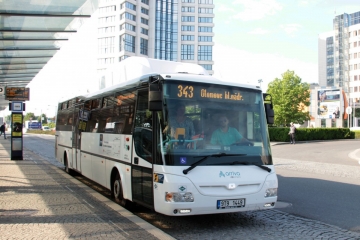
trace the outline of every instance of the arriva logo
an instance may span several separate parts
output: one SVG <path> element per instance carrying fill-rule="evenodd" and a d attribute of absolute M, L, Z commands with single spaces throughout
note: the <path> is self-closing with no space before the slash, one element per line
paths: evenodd
<path fill-rule="evenodd" d="M 220 171 L 219 175 L 220 179 L 222 177 L 227 178 L 225 177 L 236 178 L 240 178 L 240 172 L 225 172 L 225 173 L 221 171 Z"/>

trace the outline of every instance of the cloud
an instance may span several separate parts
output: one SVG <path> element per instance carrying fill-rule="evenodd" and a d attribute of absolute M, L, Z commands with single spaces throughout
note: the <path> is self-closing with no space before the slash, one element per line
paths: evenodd
<path fill-rule="evenodd" d="M 258 20 L 266 17 L 267 16 L 275 15 L 277 12 L 281 11 L 283 7 L 275 0 L 236 0 L 232 2 L 234 5 L 238 4 L 243 6 L 243 11 L 233 16 L 234 19 L 240 19 L 244 21 Z"/>
<path fill-rule="evenodd" d="M 268 84 L 276 78 L 281 78 L 281 75 L 288 70 L 294 71 L 302 80 L 303 82 L 312 83 L 318 83 L 318 64 L 305 62 L 292 58 L 287 58 L 279 55 L 271 54 L 256 54 L 235 48 L 230 47 L 219 44 L 215 44 L 213 51 L 214 67 L 214 76 L 224 81 L 254 85 L 258 85 L 258 80 L 262 78 L 263 82 L 261 85 L 264 92 L 265 90 L 266 92 Z"/>
<path fill-rule="evenodd" d="M 259 35 L 263 35 L 269 32 L 270 31 L 261 28 L 257 28 L 249 32 L 249 34 Z"/>
<path fill-rule="evenodd" d="M 217 7 L 216 6 L 216 11 L 220 12 L 224 12 L 228 13 L 230 12 L 234 12 L 236 11 L 232 8 L 225 6 L 227 5 L 221 4 Z"/>
<path fill-rule="evenodd" d="M 299 31 L 302 27 L 302 25 L 298 24 L 286 24 L 284 25 L 280 25 L 280 26 L 286 33 L 287 34 L 292 37 L 296 35 L 294 34 Z"/>

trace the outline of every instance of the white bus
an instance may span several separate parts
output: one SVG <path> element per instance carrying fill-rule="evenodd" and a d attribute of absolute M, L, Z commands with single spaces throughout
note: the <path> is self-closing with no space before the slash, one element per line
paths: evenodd
<path fill-rule="evenodd" d="M 272 109 L 271 96 L 262 93 L 260 88 L 232 82 L 224 82 L 209 75 L 203 68 L 198 65 L 135 57 L 130 57 L 108 72 L 104 80 L 115 84 L 97 92 L 64 101 L 59 103 L 56 128 L 56 159 L 64 164 L 66 172 L 77 172 L 109 189 L 117 203 L 123 206 L 135 203 L 148 207 L 159 213 L 172 216 L 224 213 L 274 208 L 277 200 L 278 181 L 272 159 L 267 124 L 273 123 L 274 113 Z M 247 141 L 224 145 L 212 141 L 214 131 L 219 128 L 217 119 L 221 116 L 227 116 L 229 125 L 240 133 L 241 137 Z M 179 106 L 184 106 L 188 126 L 182 126 L 173 122 L 175 111 Z"/>

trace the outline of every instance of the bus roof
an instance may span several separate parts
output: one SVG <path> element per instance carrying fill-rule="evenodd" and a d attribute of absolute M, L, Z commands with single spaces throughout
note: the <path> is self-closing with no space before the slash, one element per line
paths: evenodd
<path fill-rule="evenodd" d="M 115 64 L 106 70 L 102 77 L 102 81 L 108 82 L 109 86 L 98 91 L 77 97 L 81 99 L 92 99 L 107 96 L 111 93 L 115 93 L 130 88 L 137 87 L 143 83 L 148 81 L 149 77 L 161 75 L 165 80 L 179 80 L 197 82 L 202 82 L 212 84 L 216 84 L 241 87 L 260 90 L 260 88 L 255 86 L 233 82 L 226 82 L 209 75 L 205 69 L 199 65 L 191 63 L 186 63 L 140 57 L 133 56 L 126 59 L 121 62 Z"/>

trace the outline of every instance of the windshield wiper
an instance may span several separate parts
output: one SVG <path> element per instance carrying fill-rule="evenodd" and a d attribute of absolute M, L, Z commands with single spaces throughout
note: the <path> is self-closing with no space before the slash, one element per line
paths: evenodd
<path fill-rule="evenodd" d="M 219 154 L 215 154 L 203 156 L 196 156 L 196 158 L 198 158 L 200 157 L 201 159 L 192 164 L 191 164 L 189 168 L 183 170 L 183 173 L 186 174 L 191 170 L 193 169 L 201 163 L 210 157 L 215 157 L 232 156 L 244 156 L 247 154 L 231 154 L 221 153 L 217 153 Z"/>
<path fill-rule="evenodd" d="M 271 170 L 269 167 L 268 167 L 261 165 L 253 163 L 247 162 L 234 161 L 234 162 L 221 163 L 215 164 L 210 164 L 213 165 L 227 165 L 225 164 L 230 165 L 253 165 L 263 169 L 264 170 L 268 171 L 270 174 Z"/>

